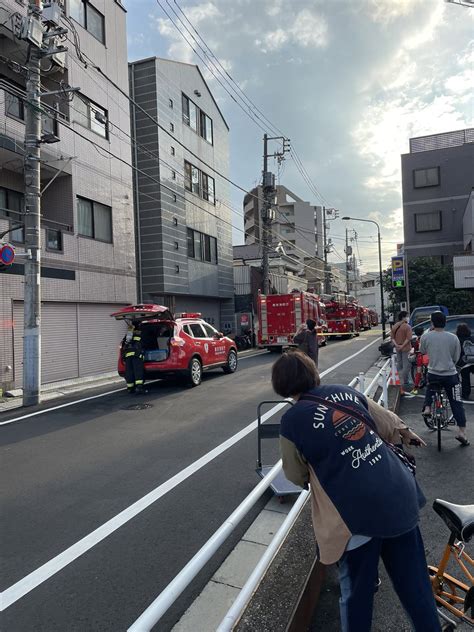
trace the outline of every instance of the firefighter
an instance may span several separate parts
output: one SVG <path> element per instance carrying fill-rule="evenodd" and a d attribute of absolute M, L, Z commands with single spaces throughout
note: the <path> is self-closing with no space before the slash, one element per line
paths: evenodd
<path fill-rule="evenodd" d="M 145 393 L 144 384 L 144 355 L 142 347 L 142 336 L 140 328 L 140 322 L 133 319 L 132 324 L 123 341 L 122 351 L 125 364 L 125 376 L 127 387 L 129 393 Z"/>

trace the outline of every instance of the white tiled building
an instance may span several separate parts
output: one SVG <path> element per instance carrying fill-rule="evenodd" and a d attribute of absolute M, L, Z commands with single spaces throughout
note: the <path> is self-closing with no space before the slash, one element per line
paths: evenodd
<path fill-rule="evenodd" d="M 41 145 L 42 166 L 41 183 L 44 190 L 42 197 L 42 383 L 114 371 L 123 326 L 110 317 L 111 312 L 136 299 L 135 249 L 129 101 L 90 65 L 86 70 L 69 40 L 64 66 L 46 63 L 42 78 L 43 90 L 55 91 L 62 84 L 81 88 L 72 101 L 54 96 L 44 98 L 43 131 L 55 134 L 60 142 Z M 8 64 L 0 62 L 0 233 L 22 220 L 24 183 L 23 162 L 25 77 Z M 79 35 L 81 51 L 127 94 L 128 86 L 126 28 L 126 11 L 118 0 L 77 0 L 66 4 L 66 15 Z M 19 257 L 11 270 L 0 272 L 0 387 L 22 386 L 23 292 L 23 265 Z M 14 14 L 26 15 L 26 5 L 12 0 L 2 0 L 0 15 L 0 54 L 19 63 L 24 63 L 27 45 L 13 37 Z M 21 228 L 7 236 L 21 254 L 23 237 Z M 71 25 L 62 20 L 61 25 L 71 30 Z"/>

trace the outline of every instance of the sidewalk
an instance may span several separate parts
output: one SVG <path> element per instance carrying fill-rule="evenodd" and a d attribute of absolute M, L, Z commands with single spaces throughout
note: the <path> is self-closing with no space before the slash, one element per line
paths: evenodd
<path fill-rule="evenodd" d="M 465 404 L 469 437 L 472 445 L 464 448 L 454 439 L 455 426 L 444 432 L 442 450 L 439 454 L 436 445 L 436 434 L 426 428 L 420 413 L 423 402 L 421 397 L 410 399 L 403 399 L 400 406 L 399 414 L 408 425 L 426 441 L 428 447 L 416 450 L 417 464 L 417 477 L 427 499 L 427 503 L 421 513 L 421 529 L 424 540 L 427 559 L 429 564 L 437 565 L 448 536 L 448 530 L 441 519 L 432 511 L 432 503 L 437 497 L 459 504 L 472 504 L 474 500 L 474 479 L 472 475 L 474 468 L 474 404 Z M 390 584 L 382 564 L 380 565 L 382 584 L 375 598 L 374 616 L 372 632 L 411 632 L 412 629 Z M 338 608 L 339 589 L 334 568 L 330 566 L 317 609 L 313 616 L 313 621 L 309 632 L 336 632 L 340 631 Z M 461 623 L 458 627 L 459 632 L 466 632 L 471 628 L 466 624 Z"/>

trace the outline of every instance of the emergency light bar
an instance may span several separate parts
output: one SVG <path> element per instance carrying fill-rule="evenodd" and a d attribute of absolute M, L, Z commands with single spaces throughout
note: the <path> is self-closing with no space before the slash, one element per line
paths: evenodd
<path fill-rule="evenodd" d="M 201 318 L 202 314 L 197 312 L 192 313 L 190 312 L 184 312 L 186 313 L 181 313 L 179 317 L 182 318 Z"/>

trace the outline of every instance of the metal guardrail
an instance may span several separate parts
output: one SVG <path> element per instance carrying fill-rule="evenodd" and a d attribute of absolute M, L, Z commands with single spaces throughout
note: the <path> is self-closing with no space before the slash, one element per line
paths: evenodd
<path fill-rule="evenodd" d="M 150 632 L 158 622 L 205 565 L 267 489 L 283 467 L 280 459 L 265 477 L 234 511 L 221 526 L 132 625 L 128 628 L 128 632 Z M 252 595 L 262 579 L 274 557 L 309 497 L 309 491 L 303 490 L 264 554 L 217 629 L 217 632 L 230 632 L 240 617 Z M 392 372 L 388 368 L 392 359 L 388 359 L 379 370 L 366 388 L 363 373 L 356 376 L 348 385 L 369 396 L 376 386 L 382 386 L 383 391 L 381 400 L 384 406 L 388 406 L 388 384 Z"/>

